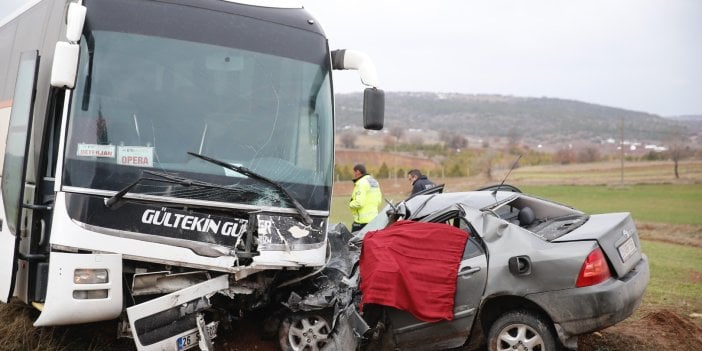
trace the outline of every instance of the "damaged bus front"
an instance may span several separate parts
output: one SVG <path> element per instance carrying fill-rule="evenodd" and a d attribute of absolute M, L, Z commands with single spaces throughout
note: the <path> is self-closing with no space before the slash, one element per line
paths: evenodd
<path fill-rule="evenodd" d="M 382 129 L 383 100 L 372 63 L 360 52 L 347 50 L 330 52 L 322 29 L 301 5 L 284 2 L 201 0 L 39 0 L 0 27 L 0 36 L 16 39 L 2 42 L 2 52 L 10 66 L 0 96 L 0 113 L 10 116 L 2 176 L 2 224 L 0 239 L 0 296 L 5 303 L 14 296 L 42 310 L 35 326 L 83 323 L 124 317 L 139 349 L 210 348 L 218 320 L 210 296 L 225 296 L 218 309 L 239 314 L 272 301 L 271 288 L 314 272 L 328 260 L 327 219 L 329 215 L 333 174 L 333 108 L 332 69 L 355 69 L 367 87 L 364 97 L 364 125 L 370 129 Z"/>

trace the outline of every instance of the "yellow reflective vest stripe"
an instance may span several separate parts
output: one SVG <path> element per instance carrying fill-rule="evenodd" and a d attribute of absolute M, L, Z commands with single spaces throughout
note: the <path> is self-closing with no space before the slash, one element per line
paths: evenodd
<path fill-rule="evenodd" d="M 370 222 L 378 213 L 378 208 L 382 201 L 382 195 L 379 184 L 371 175 L 365 175 L 364 176 L 355 181 L 353 192 L 349 203 L 349 207 L 352 213 L 354 222 L 364 224 Z"/>

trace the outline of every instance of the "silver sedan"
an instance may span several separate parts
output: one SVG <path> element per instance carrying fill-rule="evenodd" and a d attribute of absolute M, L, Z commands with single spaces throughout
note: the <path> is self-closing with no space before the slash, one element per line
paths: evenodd
<path fill-rule="evenodd" d="M 333 248 L 325 276 L 331 284 L 316 283 L 319 288 L 291 300 L 288 306 L 292 312 L 283 322 L 280 335 L 281 346 L 287 350 L 350 349 L 360 346 L 369 349 L 433 350 L 461 347 L 468 349 L 485 348 L 489 350 L 532 350 L 545 351 L 577 348 L 577 336 L 602 329 L 626 319 L 638 308 L 649 280 L 648 259 L 642 252 L 636 227 L 629 213 L 588 214 L 564 205 L 525 194 L 513 187 L 504 185 L 470 192 L 442 193 L 440 187 L 427 194 L 415 196 L 396 205 L 388 205 L 381 214 L 361 231 L 350 237 L 343 227 L 338 226 L 329 232 L 330 239 L 349 243 Z M 377 284 L 371 277 L 376 267 L 358 263 L 362 250 L 370 250 L 369 238 L 381 237 L 395 222 L 408 220 L 417 223 L 440 223 L 466 233 L 465 247 L 457 257 L 453 314 L 442 320 L 428 320 L 400 303 L 368 304 L 363 307 L 363 294 L 383 287 L 363 285 L 363 281 Z M 440 257 L 442 252 L 433 252 L 432 242 L 407 240 L 410 244 L 428 252 L 430 257 Z M 396 267 L 398 277 L 407 276 L 413 269 L 405 263 Z M 304 329 L 317 332 L 312 338 L 302 337 Z M 422 260 L 405 260 L 411 264 L 423 265 Z M 395 253 L 381 253 L 378 257 L 392 257 Z"/>

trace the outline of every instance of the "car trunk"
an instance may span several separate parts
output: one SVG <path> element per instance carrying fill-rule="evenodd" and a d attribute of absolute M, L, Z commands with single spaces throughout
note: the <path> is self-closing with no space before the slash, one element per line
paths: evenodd
<path fill-rule="evenodd" d="M 625 275 L 640 261 L 642 254 L 638 234 L 633 219 L 629 213 L 612 213 L 608 214 L 591 215 L 588 221 L 578 228 L 567 234 L 552 241 L 555 242 L 562 242 L 588 240 L 596 240 L 604 252 L 608 259 L 617 276 L 621 277 Z"/>

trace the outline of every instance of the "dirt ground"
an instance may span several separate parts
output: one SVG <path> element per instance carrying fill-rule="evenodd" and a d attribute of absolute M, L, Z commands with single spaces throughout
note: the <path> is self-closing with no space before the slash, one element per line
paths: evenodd
<path fill-rule="evenodd" d="M 633 318 L 601 331 L 579 337 L 578 351 L 621 351 L 625 350 L 654 351 L 694 351 L 702 349 L 702 316 L 685 316 L 667 309 L 660 309 L 649 311 L 640 311 L 641 318 Z"/>
<path fill-rule="evenodd" d="M 652 351 L 695 351 L 702 350 L 702 313 L 694 313 L 666 308 L 667 306 L 649 305 L 645 302 L 634 315 L 619 324 L 603 330 L 581 336 L 578 341 L 579 351 L 620 351 L 629 350 Z M 128 339 L 115 340 L 115 324 L 108 321 L 79 326 L 65 327 L 33 328 L 31 324 L 39 313 L 29 306 L 17 302 L 5 305 L 0 305 L 0 315 L 4 323 L 0 323 L 0 350 L 134 350 L 133 342 Z M 259 322 L 249 320 L 236 322 L 231 330 L 220 330 L 214 346 L 217 351 L 274 351 L 279 349 L 277 340 L 262 340 L 258 331 L 262 329 Z M 702 277 L 698 274 L 690 278 L 696 282 L 702 282 Z M 666 229 L 656 225 L 648 229 L 657 230 Z M 686 245 L 698 245 L 696 240 Z M 647 230 L 643 229 L 644 237 Z"/>
<path fill-rule="evenodd" d="M 614 326 L 601 331 L 581 336 L 578 341 L 578 351 L 626 351 L 630 350 L 647 351 L 702 351 L 702 315 L 687 316 L 675 311 L 653 307 L 649 310 L 643 309 L 627 320 Z M 23 313 L 17 313 L 13 323 L 27 321 L 20 326 L 13 326 L 15 337 L 24 340 L 0 344 L 0 350 L 135 350 L 132 340 L 127 339 L 114 340 L 113 325 L 106 323 L 97 323 L 83 326 L 50 328 L 36 334 L 38 329 L 31 329 L 31 319 Z M 261 340 L 257 331 L 260 327 L 254 323 L 244 323 L 235 327 L 234 331 L 219 330 L 220 334 L 215 341 L 215 351 L 279 351 L 277 340 Z M 49 343 L 28 342 L 27 337 L 43 339 L 47 333 L 60 340 Z M 6 339 L 11 337 L 3 334 L 0 339 Z M 33 336 L 24 333 L 33 331 Z M 13 308 L 20 308 L 16 303 Z"/>

